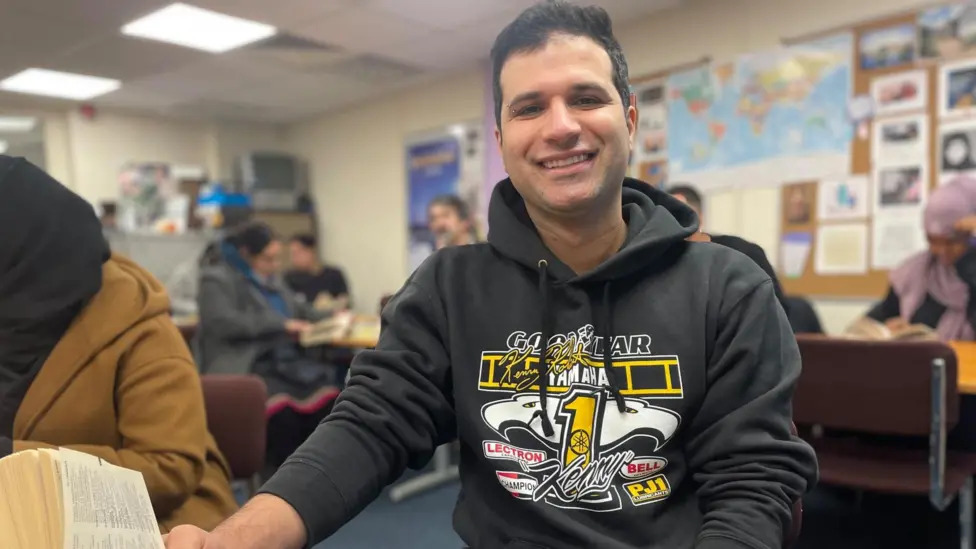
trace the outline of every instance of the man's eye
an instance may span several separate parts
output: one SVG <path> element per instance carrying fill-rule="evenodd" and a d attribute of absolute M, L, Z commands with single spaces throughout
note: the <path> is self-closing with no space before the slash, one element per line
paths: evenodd
<path fill-rule="evenodd" d="M 576 100 L 576 105 L 587 106 L 596 106 L 601 105 L 605 102 L 598 98 L 589 96 L 584 96 L 586 97 L 581 97 Z"/>
<path fill-rule="evenodd" d="M 519 117 L 533 116 L 540 113 L 542 109 L 537 105 L 527 105 L 514 110 L 514 116 Z"/>

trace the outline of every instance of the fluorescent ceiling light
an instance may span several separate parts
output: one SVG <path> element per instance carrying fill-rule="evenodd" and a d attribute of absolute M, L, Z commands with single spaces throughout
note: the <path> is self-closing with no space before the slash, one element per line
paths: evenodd
<path fill-rule="evenodd" d="M 121 32 L 126 35 L 161 41 L 215 53 L 221 53 L 274 35 L 277 29 L 273 26 L 223 14 L 180 3 L 175 3 L 125 25 Z"/>
<path fill-rule="evenodd" d="M 13 92 L 79 100 L 86 100 L 118 89 L 121 84 L 118 80 L 54 71 L 36 68 L 31 68 L 10 77 L 0 82 L 0 89 Z"/>
<path fill-rule="evenodd" d="M 8 116 L 0 116 L 0 132 L 6 132 L 10 133 L 19 132 L 29 132 L 35 127 L 37 120 L 32 117 Z"/>
<path fill-rule="evenodd" d="M 8 149 L 8 142 L 0 140 L 0 154 L 5 154 Z"/>

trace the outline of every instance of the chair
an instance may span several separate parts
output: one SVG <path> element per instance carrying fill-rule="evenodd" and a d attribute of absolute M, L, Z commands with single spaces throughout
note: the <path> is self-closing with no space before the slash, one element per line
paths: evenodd
<path fill-rule="evenodd" d="M 946 450 L 947 433 L 958 421 L 957 361 L 953 350 L 939 341 L 886 342 L 833 339 L 813 336 L 797 336 L 803 367 L 793 400 L 794 419 L 801 428 L 810 427 L 814 434 L 807 437 L 817 451 L 821 482 L 862 491 L 911 495 L 925 495 L 937 510 L 944 511 L 958 494 L 960 501 L 961 548 L 972 549 L 973 523 L 973 476 L 976 471 L 976 454 Z"/>
<path fill-rule="evenodd" d="M 253 375 L 210 374 L 201 376 L 208 426 L 219 448 L 228 461 L 234 480 L 247 480 L 251 496 L 258 489 L 258 476 L 265 464 L 267 423 L 265 412 L 267 390 L 264 382 L 260 377 Z"/>

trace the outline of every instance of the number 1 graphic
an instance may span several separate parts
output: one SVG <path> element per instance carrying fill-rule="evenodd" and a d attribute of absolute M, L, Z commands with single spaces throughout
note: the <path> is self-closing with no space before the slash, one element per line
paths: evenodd
<path fill-rule="evenodd" d="M 584 467 L 594 458 L 593 449 L 597 418 L 598 399 L 596 395 L 589 393 L 575 393 L 563 402 L 560 413 L 563 417 L 568 416 L 565 432 L 568 438 L 565 442 L 564 466 L 567 466 L 580 456 L 585 456 L 579 466 Z"/>

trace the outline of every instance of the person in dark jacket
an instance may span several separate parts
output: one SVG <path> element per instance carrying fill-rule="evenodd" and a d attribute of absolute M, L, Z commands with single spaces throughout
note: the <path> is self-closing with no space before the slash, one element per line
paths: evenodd
<path fill-rule="evenodd" d="M 730 248 L 744 254 L 755 262 L 771 279 L 777 299 L 784 308 L 784 310 L 788 310 L 787 302 L 775 271 L 761 246 L 737 236 L 712 234 L 700 231 L 705 236 L 700 240 L 709 241 Z M 667 189 L 671 195 L 686 203 L 698 215 L 700 228 L 704 225 L 704 214 L 703 201 L 699 192 L 690 185 L 682 183 L 675 183 Z"/>
<path fill-rule="evenodd" d="M 318 309 L 327 310 L 345 310 L 349 304 L 349 291 L 345 276 L 340 269 L 322 264 L 318 254 L 317 238 L 310 232 L 293 235 L 289 242 L 289 255 L 291 269 L 285 274 L 284 279 L 289 288 L 298 295 L 307 303 Z"/>
<path fill-rule="evenodd" d="M 328 313 L 319 312 L 295 297 L 281 281 L 279 275 L 281 242 L 268 225 L 258 222 L 252 222 L 240 227 L 224 238 L 220 245 L 220 257 L 213 264 L 202 268 L 198 302 L 200 321 L 197 338 L 201 370 L 208 374 L 257 374 L 266 382 L 269 396 L 266 406 L 266 414 L 269 420 L 268 461 L 271 467 L 278 465 L 304 440 L 330 410 L 343 379 L 344 371 L 309 357 L 296 341 L 311 323 L 327 317 Z"/>
<path fill-rule="evenodd" d="M 887 324 L 894 329 L 911 324 L 922 324 L 934 329 L 941 340 L 976 340 L 976 250 L 973 246 L 973 235 L 976 230 L 976 179 L 960 177 L 936 189 L 930 197 L 924 211 L 923 225 L 929 244 L 928 249 L 909 257 L 890 273 L 890 286 L 887 295 L 867 313 L 868 317 Z"/>
<path fill-rule="evenodd" d="M 408 467 L 423 468 L 438 445 L 459 438 L 462 494 L 454 514 L 454 528 L 471 548 L 754 549 L 779 547 L 790 524 L 792 504 L 817 480 L 813 449 L 790 433 L 792 393 L 801 368 L 794 337 L 768 277 L 746 257 L 718 245 L 685 241 L 697 230 L 697 217 L 687 206 L 663 192 L 626 176 L 638 115 L 630 100 L 626 63 L 605 10 L 555 1 L 528 8 L 500 33 L 491 52 L 498 142 L 509 178 L 495 186 L 489 207 L 489 242 L 441 249 L 423 263 L 387 305 L 378 346 L 355 357 L 351 379 L 331 414 L 242 511 L 209 534 L 189 527 L 167 538 L 168 549 L 234 548 L 298 548 L 316 544 L 350 520 Z"/>

